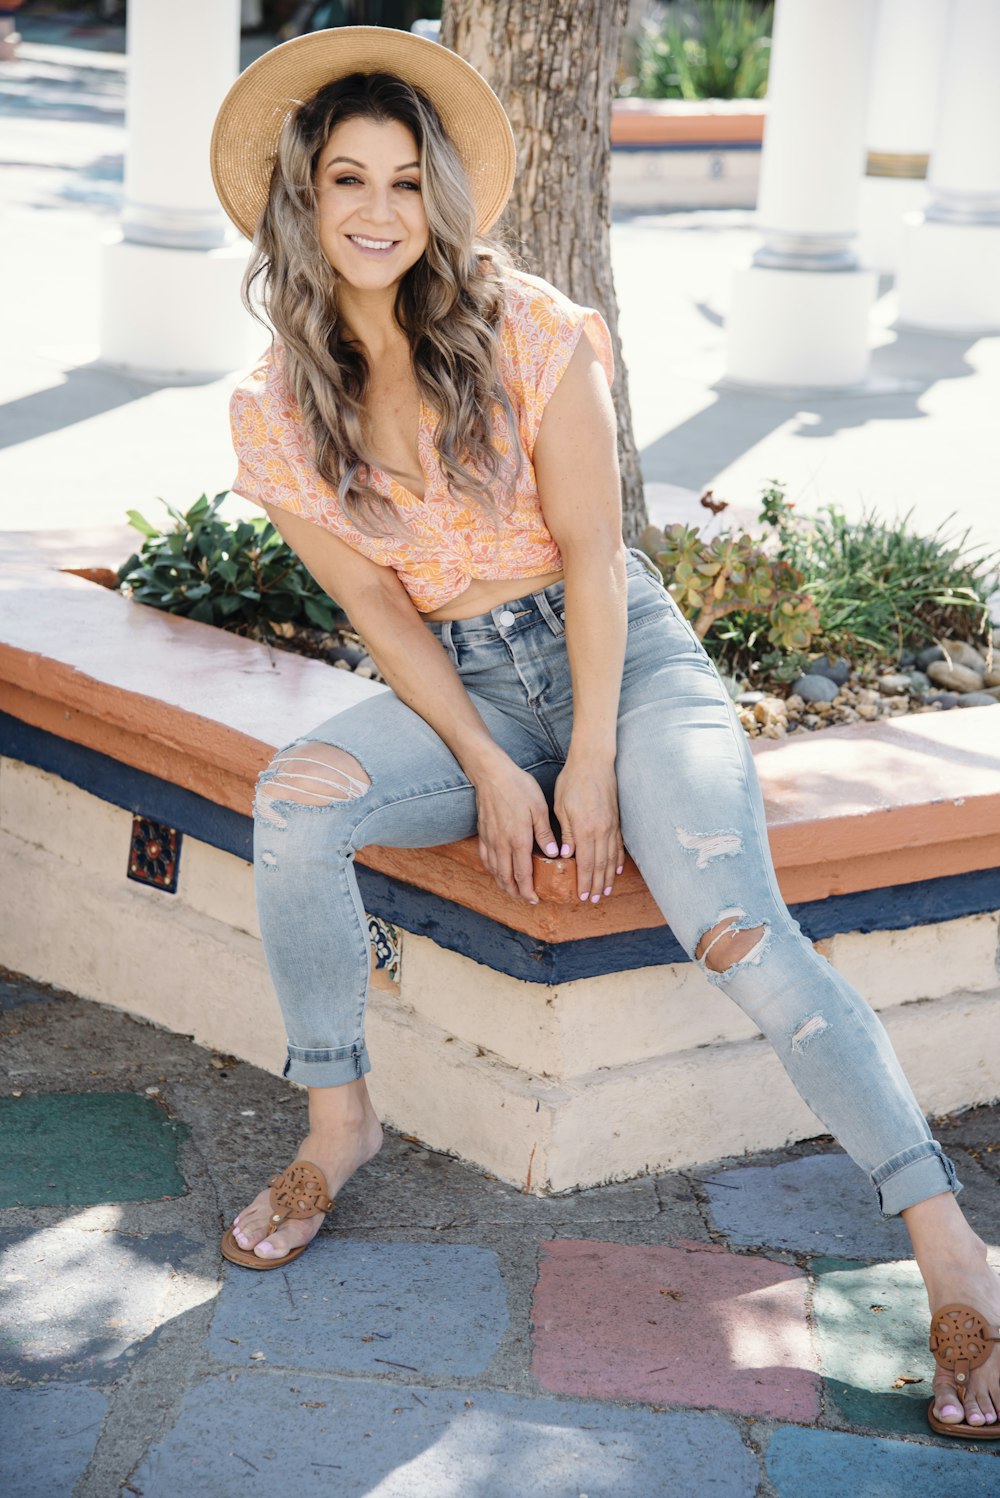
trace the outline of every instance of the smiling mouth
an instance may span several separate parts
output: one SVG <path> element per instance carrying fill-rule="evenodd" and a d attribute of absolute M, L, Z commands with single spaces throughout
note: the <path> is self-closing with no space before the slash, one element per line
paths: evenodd
<path fill-rule="evenodd" d="M 387 250 L 394 246 L 399 241 L 373 239 L 358 235 L 347 235 L 348 239 L 352 242 L 364 248 L 376 250 Z"/>

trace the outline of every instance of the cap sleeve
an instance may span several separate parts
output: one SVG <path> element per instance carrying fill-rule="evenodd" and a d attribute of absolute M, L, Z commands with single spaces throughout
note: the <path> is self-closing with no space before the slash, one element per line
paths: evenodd
<path fill-rule="evenodd" d="M 335 492 L 310 461 L 297 405 L 283 384 L 278 354 L 272 353 L 233 390 L 229 406 L 231 432 L 238 470 L 232 485 L 232 492 L 259 505 L 266 504 L 322 522 L 331 504 L 335 502 Z"/>
<path fill-rule="evenodd" d="M 583 334 L 587 335 L 600 361 L 610 388 L 615 374 L 611 335 L 604 318 L 596 309 L 576 304 L 552 286 L 537 277 L 519 276 L 508 292 L 504 337 L 514 372 L 515 392 L 520 399 L 522 438 L 528 452 L 532 452 L 545 409 L 560 381 Z"/>

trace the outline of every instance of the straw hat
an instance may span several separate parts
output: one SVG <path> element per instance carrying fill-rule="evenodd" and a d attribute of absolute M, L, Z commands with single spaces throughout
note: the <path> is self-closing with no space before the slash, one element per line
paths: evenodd
<path fill-rule="evenodd" d="M 400 30 L 371 26 L 327 29 L 298 37 L 266 52 L 243 72 L 224 98 L 214 125 L 211 143 L 211 167 L 215 187 L 226 213 L 246 237 L 251 238 L 265 207 L 278 140 L 285 121 L 297 107 L 330 82 L 356 72 L 389 71 L 421 89 L 432 101 L 466 168 L 477 213 L 477 229 L 483 233 L 501 216 L 514 180 L 516 154 L 513 133 L 501 103 L 482 76 L 459 56 L 436 42 Z"/>

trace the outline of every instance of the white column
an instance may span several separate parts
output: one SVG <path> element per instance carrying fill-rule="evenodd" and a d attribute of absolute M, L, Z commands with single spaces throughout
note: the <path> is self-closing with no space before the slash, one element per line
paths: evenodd
<path fill-rule="evenodd" d="M 864 380 L 869 356 L 869 314 L 876 288 L 876 273 L 859 265 L 855 249 L 860 178 L 865 162 L 865 117 L 876 0 L 776 0 L 757 218 L 763 242 L 750 261 L 735 267 L 731 308 L 727 323 L 727 384 L 808 388 L 841 388 Z"/>
<path fill-rule="evenodd" d="M 249 247 L 227 219 L 214 193 L 209 166 L 209 142 L 216 111 L 239 70 L 240 0 L 130 0 L 127 24 L 128 80 L 126 107 L 127 142 L 122 227 L 104 244 L 101 295 L 101 358 L 104 363 L 164 382 L 210 379 L 251 362 L 268 337 L 242 308 L 239 289 Z"/>
<path fill-rule="evenodd" d="M 868 109 L 866 171 L 861 186 L 858 251 L 864 262 L 888 273 L 897 270 L 903 215 L 926 206 L 926 177 L 937 111 L 949 7 L 948 0 L 879 0 Z"/>
<path fill-rule="evenodd" d="M 950 0 L 941 95 L 928 178 L 929 199 L 925 210 L 906 215 L 901 238 L 898 288 L 900 325 L 966 335 L 1000 331 L 1000 87 L 997 82 L 997 60 L 1000 55 L 1000 3 L 996 0 Z"/>

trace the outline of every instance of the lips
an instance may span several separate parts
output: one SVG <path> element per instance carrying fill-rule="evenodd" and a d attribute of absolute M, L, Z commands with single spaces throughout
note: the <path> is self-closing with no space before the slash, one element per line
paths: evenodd
<path fill-rule="evenodd" d="M 348 240 L 358 249 L 367 254 L 382 256 L 387 255 L 395 248 L 398 241 L 375 240 L 364 236 L 347 235 Z"/>

